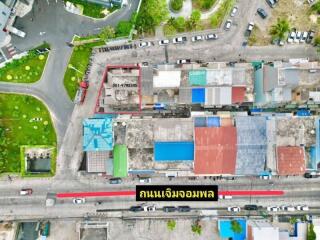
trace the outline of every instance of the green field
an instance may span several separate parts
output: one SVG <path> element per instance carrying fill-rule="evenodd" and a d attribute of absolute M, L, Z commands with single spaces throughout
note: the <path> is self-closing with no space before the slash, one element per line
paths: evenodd
<path fill-rule="evenodd" d="M 0 68 L 0 81 L 19 83 L 32 83 L 40 80 L 42 73 L 48 57 L 48 52 L 41 55 L 36 54 L 31 50 L 28 55 L 21 58 L 8 63 L 2 68 Z"/>
<path fill-rule="evenodd" d="M 34 97 L 30 96 L 15 94 L 8 94 L 0 93 L 0 173 L 7 172 L 19 173 L 21 169 L 20 152 L 20 146 L 25 145 L 47 145 L 55 147 L 57 146 L 57 139 L 50 115 L 45 105 Z M 52 169 L 53 173 L 56 169 Z"/>
<path fill-rule="evenodd" d="M 64 85 L 71 100 L 73 100 L 76 94 L 79 84 L 82 80 L 86 70 L 88 64 L 92 49 L 95 46 L 105 45 L 105 42 L 101 41 L 99 42 L 91 43 L 78 46 L 75 46 L 73 52 L 69 61 L 69 64 L 66 70 L 64 77 Z"/>

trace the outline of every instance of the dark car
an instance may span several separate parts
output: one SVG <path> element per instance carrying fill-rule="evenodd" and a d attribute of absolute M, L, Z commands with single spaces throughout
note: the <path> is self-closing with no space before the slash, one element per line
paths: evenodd
<path fill-rule="evenodd" d="M 272 8 L 275 6 L 276 2 L 275 0 L 266 0 L 267 4 Z"/>
<path fill-rule="evenodd" d="M 315 31 L 311 30 L 308 32 L 307 40 L 306 38 L 306 43 L 311 43 L 314 37 L 315 33 Z"/>
<path fill-rule="evenodd" d="M 304 175 L 305 178 L 316 178 L 320 177 L 320 175 L 316 172 L 306 172 Z"/>
<path fill-rule="evenodd" d="M 172 206 L 164 206 L 163 209 L 164 212 L 175 212 L 177 210 L 176 207 Z"/>
<path fill-rule="evenodd" d="M 191 210 L 192 209 L 188 206 L 178 206 L 177 210 L 178 208 L 178 212 L 190 212 Z"/>
<path fill-rule="evenodd" d="M 121 184 L 122 183 L 122 179 L 120 178 L 111 178 L 110 180 L 109 178 L 109 183 L 112 184 Z"/>
<path fill-rule="evenodd" d="M 143 211 L 143 207 L 141 206 L 131 206 L 129 210 L 130 211 L 135 212 L 139 212 Z"/>
<path fill-rule="evenodd" d="M 260 8 L 258 8 L 257 11 L 258 15 L 260 15 L 264 20 L 268 15 L 264 9 Z"/>
<path fill-rule="evenodd" d="M 245 205 L 244 208 L 246 210 L 257 210 L 258 208 L 258 206 L 256 205 Z"/>

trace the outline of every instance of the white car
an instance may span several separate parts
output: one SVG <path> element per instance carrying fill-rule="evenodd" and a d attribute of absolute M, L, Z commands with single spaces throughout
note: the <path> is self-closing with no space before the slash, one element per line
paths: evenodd
<path fill-rule="evenodd" d="M 296 35 L 294 41 L 295 43 L 299 43 L 300 41 L 301 35 L 302 37 L 302 32 L 298 31 L 297 33 L 296 31 Z"/>
<path fill-rule="evenodd" d="M 219 199 L 232 199 L 232 196 L 228 195 L 219 195 Z"/>
<path fill-rule="evenodd" d="M 230 212 L 240 212 L 241 210 L 241 208 L 239 207 L 229 207 L 226 209 Z"/>
<path fill-rule="evenodd" d="M 176 37 L 178 38 L 174 38 L 173 41 L 174 44 L 181 44 L 187 41 L 187 37 Z"/>
<path fill-rule="evenodd" d="M 167 45 L 171 42 L 167 39 L 163 39 L 165 40 L 160 40 L 159 43 L 160 47 L 162 45 Z"/>
<path fill-rule="evenodd" d="M 140 178 L 139 181 L 141 183 L 151 183 L 151 178 Z"/>
<path fill-rule="evenodd" d="M 294 31 L 292 31 L 288 37 L 287 43 L 288 42 L 289 43 L 293 43 L 296 36 L 296 32 Z"/>
<path fill-rule="evenodd" d="M 74 200 L 73 198 L 73 203 L 76 204 L 84 204 L 85 203 L 85 199 L 83 198 L 75 198 Z"/>
<path fill-rule="evenodd" d="M 203 36 L 199 35 L 195 36 L 192 37 L 192 42 L 201 41 L 203 40 Z"/>
<path fill-rule="evenodd" d="M 140 42 L 139 45 L 140 48 L 150 47 L 151 46 L 151 42 Z"/>
<path fill-rule="evenodd" d="M 232 20 L 228 19 L 225 24 L 224 29 L 228 31 L 229 30 L 230 30 L 232 24 Z"/>
<path fill-rule="evenodd" d="M 284 209 L 284 211 L 288 211 L 291 212 L 295 211 L 295 207 L 293 206 L 285 206 Z"/>
<path fill-rule="evenodd" d="M 205 36 L 205 39 L 208 40 L 214 40 L 218 39 L 218 35 L 216 34 L 209 34 Z"/>
<path fill-rule="evenodd" d="M 262 175 L 261 174 L 260 179 L 268 180 L 272 178 L 272 176 L 270 175 Z"/>
<path fill-rule="evenodd" d="M 278 207 L 267 207 L 267 211 L 273 212 L 277 212 L 279 209 Z"/>
<path fill-rule="evenodd" d="M 239 9 L 235 6 L 234 8 L 233 6 L 232 12 L 231 10 L 230 16 L 233 17 L 235 16 L 238 10 Z"/>
<path fill-rule="evenodd" d="M 156 206 L 154 205 L 145 205 L 144 207 L 143 205 L 143 210 L 147 212 L 152 212 L 156 211 Z"/>
<path fill-rule="evenodd" d="M 179 61 L 178 59 L 176 63 L 179 64 L 190 64 L 191 63 L 191 59 L 179 59 Z"/>
<path fill-rule="evenodd" d="M 309 207 L 304 205 L 305 206 L 299 205 L 295 207 L 298 209 L 296 210 L 303 211 L 309 211 Z"/>
<path fill-rule="evenodd" d="M 300 40 L 301 43 L 305 43 L 308 36 L 308 32 L 303 32 L 301 37 Z"/>

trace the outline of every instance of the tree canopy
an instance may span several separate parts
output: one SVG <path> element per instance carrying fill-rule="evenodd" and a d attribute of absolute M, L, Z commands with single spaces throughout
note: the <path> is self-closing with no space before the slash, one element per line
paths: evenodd
<path fill-rule="evenodd" d="M 273 39 L 277 39 L 282 40 L 284 39 L 286 33 L 289 32 L 290 28 L 290 26 L 288 20 L 283 18 L 283 19 L 278 18 L 277 21 L 277 23 L 271 26 L 270 33 Z"/>
<path fill-rule="evenodd" d="M 242 233 L 243 230 L 241 225 L 240 224 L 237 220 L 232 220 L 231 223 L 231 229 L 234 233 L 238 233 L 238 234 Z"/>

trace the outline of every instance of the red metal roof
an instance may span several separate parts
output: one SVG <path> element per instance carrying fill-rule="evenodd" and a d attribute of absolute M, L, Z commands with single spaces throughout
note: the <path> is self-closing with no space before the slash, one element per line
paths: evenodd
<path fill-rule="evenodd" d="M 195 128 L 195 155 L 194 170 L 195 174 L 235 174 L 236 154 L 236 145 L 237 141 L 236 128 L 232 126 L 227 126 L 225 127 L 203 127 Z"/>
<path fill-rule="evenodd" d="M 245 98 L 246 88 L 244 87 L 232 87 L 232 103 L 240 103 L 244 102 Z"/>
<path fill-rule="evenodd" d="M 293 146 L 285 147 L 281 146 L 283 147 L 277 147 L 277 162 L 278 174 L 281 175 L 301 175 L 305 172 L 305 168 L 304 149 L 303 147 Z"/>

